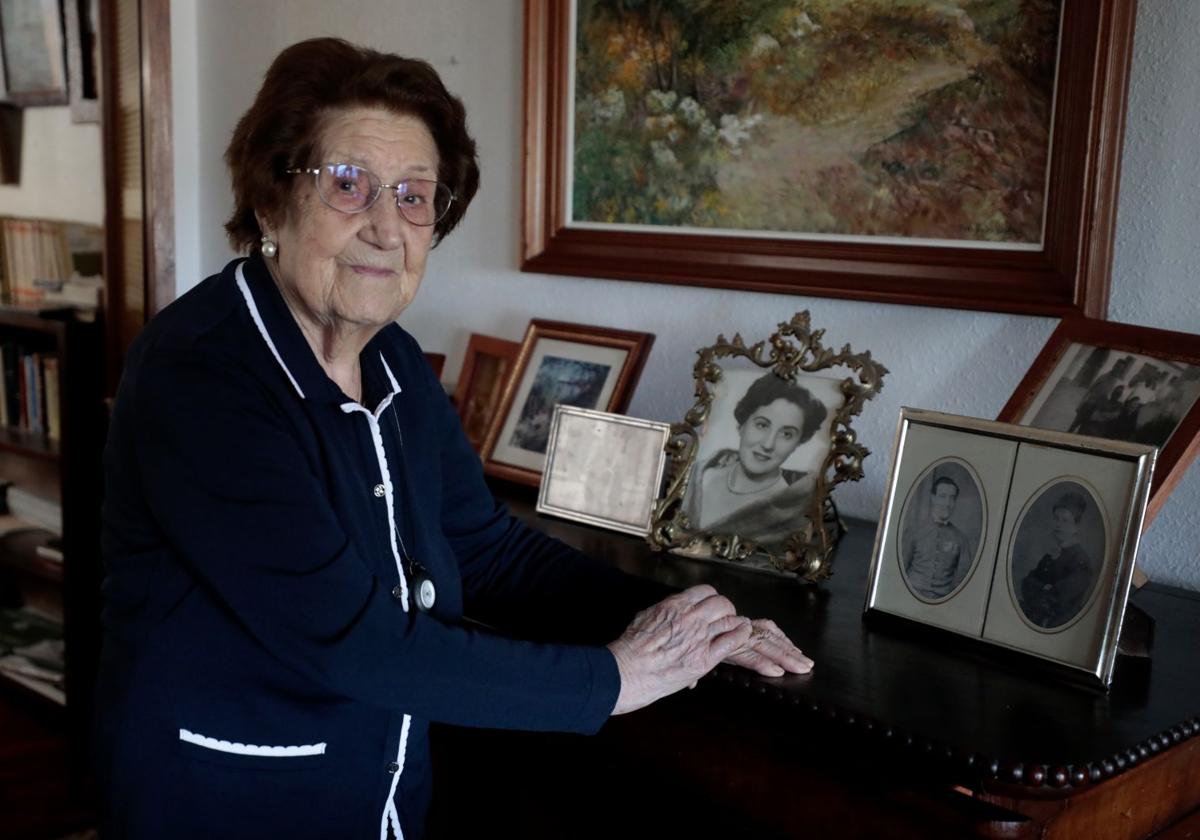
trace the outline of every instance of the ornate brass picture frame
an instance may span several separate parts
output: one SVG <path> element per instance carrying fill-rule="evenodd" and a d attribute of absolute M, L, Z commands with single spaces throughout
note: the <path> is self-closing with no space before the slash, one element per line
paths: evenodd
<path fill-rule="evenodd" d="M 736 563 L 758 570 L 795 574 L 811 582 L 827 578 L 838 525 L 828 494 L 838 483 L 862 478 L 862 462 L 870 451 L 858 442 L 850 421 L 881 388 L 887 369 L 865 352 L 855 355 L 847 344 L 837 353 L 822 344 L 824 330 L 812 330 L 809 312 L 800 311 L 768 338 L 747 347 L 739 333 L 730 341 L 721 334 L 714 345 L 700 349 L 693 369 L 696 401 L 682 422 L 671 425 L 667 489 L 656 504 L 649 542 L 653 548 Z M 743 500 L 731 515 L 728 503 L 716 514 L 707 513 L 700 499 L 704 492 L 728 499 L 758 491 L 739 490 L 733 481 L 740 461 L 743 474 L 766 475 L 761 483 L 775 482 L 758 500 Z M 747 430 L 752 421 L 765 429 L 790 429 L 791 442 L 753 443 Z M 809 450 L 815 470 L 788 470 L 783 468 L 799 444 L 816 440 Z M 728 428 L 737 421 L 738 451 L 727 448 L 710 453 L 723 439 L 707 440 L 721 422 Z M 750 412 L 790 402 L 795 420 L 760 417 Z M 743 361 L 742 371 L 725 371 L 718 362 L 723 359 Z M 838 380 L 819 373 L 846 367 L 854 375 Z M 727 410 L 735 401 L 737 407 L 713 417 L 714 402 Z M 730 524 L 740 518 L 745 524 L 741 534 Z M 736 377 L 751 384 L 739 387 L 730 382 Z M 702 465 L 699 459 L 702 449 L 710 450 Z M 774 454 L 777 445 L 788 450 L 784 455 Z"/>

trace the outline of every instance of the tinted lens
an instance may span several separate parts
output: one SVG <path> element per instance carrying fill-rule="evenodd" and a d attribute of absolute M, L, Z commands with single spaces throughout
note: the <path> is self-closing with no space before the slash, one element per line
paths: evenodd
<path fill-rule="evenodd" d="M 360 212 L 369 207 L 380 187 L 380 183 L 371 172 L 360 167 L 348 164 L 329 164 L 321 168 L 317 181 L 318 192 L 324 202 L 334 209 L 348 213 Z"/>
<path fill-rule="evenodd" d="M 447 211 L 451 202 L 451 193 L 447 186 L 438 182 L 429 180 L 409 180 L 400 183 L 396 188 L 398 206 L 405 218 L 413 224 L 423 226 L 434 225 Z"/>

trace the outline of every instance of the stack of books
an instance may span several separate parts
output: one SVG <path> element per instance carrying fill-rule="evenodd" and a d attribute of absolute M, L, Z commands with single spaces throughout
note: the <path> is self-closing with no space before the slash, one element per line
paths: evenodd
<path fill-rule="evenodd" d="M 62 534 L 62 509 L 58 502 L 38 496 L 21 487 L 0 479 L 0 492 L 4 494 L 7 512 L 11 517 L 0 516 L 0 540 L 7 533 L 20 528 L 38 528 L 60 538 Z M 7 527 L 2 523 L 10 523 Z"/>
<path fill-rule="evenodd" d="M 53 599 L 38 598 L 39 587 L 27 585 L 39 579 L 61 580 L 63 558 L 61 536 L 61 507 L 55 502 L 41 498 L 0 478 L 0 501 L 7 499 L 8 510 L 0 513 L 0 562 L 17 572 L 21 608 L 0 609 L 0 676 L 19 683 L 60 703 L 66 702 L 63 687 L 63 627 Z"/>
<path fill-rule="evenodd" d="M 65 704 L 64 677 L 64 653 L 63 630 L 61 623 L 31 608 L 0 609 L 0 674 L 28 688 L 61 704 Z"/>
<path fill-rule="evenodd" d="M 60 390 L 59 361 L 57 356 L 28 349 L 15 341 L 3 341 L 0 347 L 0 426 L 46 435 L 50 440 L 57 440 L 61 437 Z"/>
<path fill-rule="evenodd" d="M 102 284 L 99 278 L 103 245 L 103 229 L 97 226 L 71 222 L 7 217 L 0 219 L 0 299 L 8 303 L 41 305 L 50 304 L 94 308 L 98 305 Z"/>

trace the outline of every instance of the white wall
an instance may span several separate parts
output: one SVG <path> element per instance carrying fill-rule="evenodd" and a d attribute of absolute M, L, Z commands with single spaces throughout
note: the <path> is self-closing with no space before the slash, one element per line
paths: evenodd
<path fill-rule="evenodd" d="M 20 179 L 17 185 L 0 185 L 0 214 L 102 224 L 104 217 L 104 197 L 101 135 L 99 123 L 72 124 L 68 106 L 27 107 L 23 111 L 23 126 Z"/>
<path fill-rule="evenodd" d="M 691 368 L 696 348 L 711 343 L 720 332 L 758 339 L 799 309 L 809 309 L 831 345 L 868 349 L 892 370 L 884 390 L 855 425 L 874 454 L 866 461 L 867 479 L 837 489 L 838 504 L 848 515 L 878 517 L 898 409 L 907 405 L 994 418 L 1055 325 L 1050 319 L 530 274 L 518 272 L 522 134 L 522 5 L 520 0 L 341 0 L 205 0 L 198 21 L 193 0 L 175 0 L 198 29 L 174 29 L 175 84 L 196 92 L 175 102 L 177 163 L 194 159 L 198 178 L 195 215 L 180 219 L 177 249 L 180 293 L 232 257 L 221 228 L 232 206 L 221 156 L 236 120 L 249 104 L 266 67 L 281 47 L 303 38 L 327 34 L 430 61 L 466 105 L 482 160 L 483 186 L 464 223 L 431 258 L 422 294 L 400 320 L 428 350 L 447 352 L 447 379 L 455 378 L 470 331 L 518 339 L 531 316 L 651 331 L 658 338 L 629 411 L 636 416 L 677 421 L 691 403 Z M 1116 320 L 1191 331 L 1200 330 L 1193 271 L 1200 262 L 1200 240 L 1194 227 L 1200 208 L 1200 123 L 1194 97 L 1200 78 L 1200 54 L 1192 46 L 1200 30 L 1200 4 L 1187 0 L 1157 0 L 1140 4 L 1117 239 L 1111 315 Z M 1200 590 L 1200 467 L 1192 467 L 1144 539 L 1141 562 L 1151 578 Z M 179 129 L 196 125 L 195 137 Z"/>

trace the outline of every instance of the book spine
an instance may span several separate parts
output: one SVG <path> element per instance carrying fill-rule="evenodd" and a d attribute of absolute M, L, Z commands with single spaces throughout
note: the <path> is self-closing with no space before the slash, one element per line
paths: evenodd
<path fill-rule="evenodd" d="M 43 371 L 41 353 L 32 353 L 30 364 L 30 373 L 33 383 L 31 407 L 32 413 L 31 427 L 34 432 L 41 433 L 46 433 Z"/>
<path fill-rule="evenodd" d="M 8 385 L 7 378 L 3 374 L 6 364 L 6 357 L 9 351 L 8 345 L 0 344 L 0 427 L 8 427 L 10 423 L 8 407 Z"/>
<path fill-rule="evenodd" d="M 59 374 L 58 358 L 54 356 L 46 356 L 43 360 L 43 372 L 46 426 L 48 437 L 52 440 L 59 440 L 61 436 L 61 426 Z"/>
<path fill-rule="evenodd" d="M 25 432 L 29 429 L 29 413 L 28 409 L 29 401 L 29 386 L 26 361 L 27 356 L 22 352 L 17 367 L 17 373 L 19 382 L 20 404 L 20 411 L 18 427 Z"/>
<path fill-rule="evenodd" d="M 6 301 L 15 301 L 16 297 L 17 275 L 17 249 L 16 222 L 12 219 L 3 219 L 4 260 L 4 288 Z"/>
<path fill-rule="evenodd" d="M 9 246 L 7 231 L 8 219 L 0 219 L 0 300 L 7 302 L 12 300 L 10 280 L 11 274 L 8 262 Z"/>
<path fill-rule="evenodd" d="M 15 342 L 7 341 L 3 343 L 3 367 L 4 395 L 6 404 L 7 424 L 10 428 L 20 426 L 20 412 L 21 399 L 18 370 L 19 358 L 19 350 Z"/>

